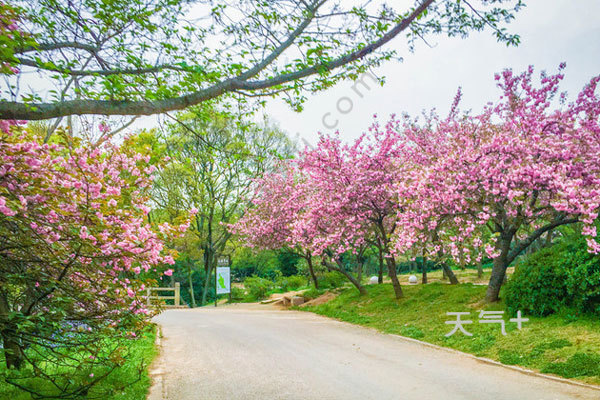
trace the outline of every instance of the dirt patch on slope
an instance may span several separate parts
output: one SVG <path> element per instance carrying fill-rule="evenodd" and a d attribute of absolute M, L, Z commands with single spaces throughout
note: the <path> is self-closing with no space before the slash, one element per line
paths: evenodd
<path fill-rule="evenodd" d="M 307 302 L 306 302 L 299 306 L 299 307 L 312 306 L 323 304 L 335 298 L 339 295 L 339 293 L 329 292 L 327 292 L 320 296 Z"/>

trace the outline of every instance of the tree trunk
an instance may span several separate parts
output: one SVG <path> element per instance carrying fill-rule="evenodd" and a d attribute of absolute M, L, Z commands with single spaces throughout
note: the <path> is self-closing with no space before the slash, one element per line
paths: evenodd
<path fill-rule="evenodd" d="M 443 270 L 443 279 L 449 278 L 450 282 L 450 283 L 454 285 L 459 283 L 459 282 L 452 270 L 445 262 L 441 262 L 441 266 Z M 441 248 L 436 252 L 437 257 L 437 261 L 439 264 L 441 259 L 442 261 L 444 255 L 442 250 Z M 438 238 L 437 236 L 437 232 L 434 232 L 434 242 L 437 242 Z"/>
<path fill-rule="evenodd" d="M 501 287 L 504 281 L 508 264 L 508 256 L 510 249 L 510 244 L 512 240 L 512 235 L 500 236 L 499 249 L 501 254 L 493 260 L 493 264 L 492 271 L 485 298 L 487 302 L 495 302 L 499 300 L 499 295 Z"/>
<path fill-rule="evenodd" d="M 189 280 L 189 290 L 191 298 L 191 303 L 192 308 L 195 308 L 196 307 L 196 303 L 195 299 L 193 282 L 192 277 L 193 271 L 191 265 L 189 265 L 188 282 Z"/>
<path fill-rule="evenodd" d="M 313 281 L 316 290 L 317 289 L 319 288 L 318 284 L 318 280 L 316 274 L 315 274 L 313 265 L 312 261 L 312 257 L 310 254 L 305 257 L 309 270 L 309 272 Z"/>
<path fill-rule="evenodd" d="M 384 251 L 387 257 L 385 257 L 388 270 L 388 275 L 392 281 L 392 285 L 394 289 L 396 299 L 399 299 L 403 297 L 403 293 L 397 275 L 396 267 L 396 263 L 394 257 L 390 253 L 390 249 L 388 233 L 387 234 L 383 224 L 383 220 L 379 220 L 378 225 L 380 236 L 381 250 Z"/>
<path fill-rule="evenodd" d="M 379 263 L 378 280 L 378 284 L 382 284 L 383 282 L 383 272 L 384 268 L 383 253 L 380 247 L 379 250 Z"/>
<path fill-rule="evenodd" d="M 545 241 L 543 246 L 546 247 L 548 247 L 552 245 L 553 231 L 553 229 L 550 229 L 546 234 L 546 236 Z"/>
<path fill-rule="evenodd" d="M 366 290 L 359 281 L 356 280 L 351 274 L 346 271 L 344 267 L 339 260 L 334 261 L 338 264 L 337 268 L 332 265 L 328 263 L 324 260 L 326 266 L 329 270 L 333 270 L 339 272 L 345 276 L 359 291 L 360 295 L 365 295 L 367 294 Z"/>
<path fill-rule="evenodd" d="M 427 284 L 427 260 L 425 256 L 423 254 L 422 261 L 422 284 Z"/>
<path fill-rule="evenodd" d="M 442 263 L 441 266 L 443 270 L 445 275 L 449 278 L 450 282 L 450 284 L 454 285 L 459 284 L 459 282 L 451 268 L 445 263 Z"/>
<path fill-rule="evenodd" d="M 204 288 L 202 295 L 201 304 L 202 306 L 206 304 L 207 296 L 208 291 L 210 283 L 214 281 L 211 279 L 212 271 L 212 265 L 209 265 L 208 271 L 205 275 L 205 279 Z"/>
<path fill-rule="evenodd" d="M 483 272 L 482 261 L 479 261 L 477 264 L 477 274 L 478 278 L 482 278 L 483 276 Z"/>
<path fill-rule="evenodd" d="M 388 269 L 388 274 L 391 279 L 396 299 L 399 299 L 403 297 L 403 294 L 401 286 L 397 276 L 396 267 L 396 263 L 394 257 L 390 255 L 389 257 L 386 257 L 386 261 Z"/>
<path fill-rule="evenodd" d="M 14 331 L 10 330 L 5 330 L 1 334 L 2 338 L 5 360 L 6 367 L 9 369 L 14 367 L 16 369 L 20 369 L 22 365 L 24 360 L 24 356 L 23 351 L 19 343 L 18 338 L 15 337 Z"/>

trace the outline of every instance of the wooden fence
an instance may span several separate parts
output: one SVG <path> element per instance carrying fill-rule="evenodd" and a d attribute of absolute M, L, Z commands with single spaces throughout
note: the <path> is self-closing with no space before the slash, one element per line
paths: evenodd
<path fill-rule="evenodd" d="M 163 300 L 173 300 L 175 304 L 171 305 L 165 304 L 165 307 L 180 307 L 181 304 L 180 299 L 180 283 L 176 282 L 174 287 L 162 287 L 146 288 L 146 297 L 147 305 L 149 306 L 153 303 L 152 300 L 156 300 L 159 302 Z M 173 291 L 173 296 L 165 296 L 153 295 L 153 292 L 159 292 L 162 291 Z"/>

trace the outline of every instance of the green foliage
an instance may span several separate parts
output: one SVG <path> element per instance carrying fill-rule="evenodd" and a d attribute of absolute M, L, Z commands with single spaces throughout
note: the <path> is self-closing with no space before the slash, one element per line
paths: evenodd
<path fill-rule="evenodd" d="M 273 282 L 267 279 L 256 276 L 245 278 L 244 282 L 244 286 L 246 289 L 249 299 L 255 300 L 259 300 L 263 299 L 267 297 L 268 293 L 273 287 Z"/>
<path fill-rule="evenodd" d="M 414 273 L 418 272 L 422 272 L 423 257 L 416 257 L 414 261 L 413 260 L 409 261 L 398 261 L 396 265 L 398 273 L 400 274 L 412 272 Z M 426 268 L 427 272 L 429 272 L 441 269 L 441 265 L 440 264 L 428 259 L 426 262 Z"/>
<path fill-rule="evenodd" d="M 408 325 L 401 328 L 401 334 L 404 336 L 410 337 L 412 338 L 419 339 L 424 337 L 424 332 L 423 334 L 422 330 L 417 327 L 410 325 Z"/>
<path fill-rule="evenodd" d="M 529 354 L 529 357 L 535 358 L 545 354 L 546 351 L 560 349 L 572 345 L 568 340 L 564 339 L 557 339 L 546 342 L 543 342 L 538 344 L 533 348 Z"/>
<path fill-rule="evenodd" d="M 548 364 L 541 372 L 552 373 L 567 378 L 571 378 L 583 376 L 600 376 L 600 354 L 596 353 L 576 353 L 564 362 L 556 362 Z"/>
<path fill-rule="evenodd" d="M 0 112 L 15 119 L 44 119 L 75 114 L 133 114 L 142 107 L 160 113 L 220 97 L 232 101 L 237 101 L 250 110 L 264 102 L 265 97 L 285 93 L 283 97 L 294 109 L 301 110 L 308 93 L 326 89 L 345 79 L 358 80 L 369 69 L 393 58 L 397 53 L 391 48 L 380 47 L 392 36 L 404 37 L 412 51 L 415 42 L 442 33 L 463 38 L 471 32 L 489 28 L 500 42 L 512 45 L 519 44 L 519 36 L 508 33 L 505 26 L 522 7 L 522 0 L 482 1 L 474 9 L 463 2 L 433 2 L 422 12 L 416 12 L 412 5 L 400 6 L 380 1 L 368 6 L 346 2 L 329 3 L 261 1 L 209 2 L 196 10 L 198 18 L 189 18 L 191 2 L 178 0 L 121 0 L 89 1 L 28 0 L 7 2 L 19 4 L 19 9 L 4 7 L 3 12 L 9 14 L 5 25 L 14 21 L 22 31 L 32 32 L 32 41 L 8 29 L 0 30 L 0 63 L 32 70 L 36 74 L 21 74 L 22 87 L 35 87 L 35 76 L 57 88 L 30 96 L 30 90 L 11 98 L 10 84 L 16 85 L 16 78 L 8 83 L 0 103 Z M 76 97 L 82 101 L 70 107 L 38 106 L 44 102 L 57 103 Z M 9 99 L 18 102 L 22 115 L 14 114 Z M 234 77 L 239 81 L 233 86 L 227 83 Z M 78 85 L 71 85 L 72 79 L 77 79 Z M 256 102 L 247 96 L 260 97 Z M 377 84 L 385 80 L 372 78 Z"/>
<path fill-rule="evenodd" d="M 134 400 L 145 399 L 151 383 L 148 373 L 148 368 L 157 353 L 155 342 L 157 332 L 154 325 L 144 330 L 143 334 L 136 339 L 130 339 L 123 343 L 122 362 L 120 366 L 88 391 L 87 398 L 99 398 L 109 400 Z M 90 371 L 96 377 L 103 373 L 102 367 L 98 366 L 91 370 L 84 376 L 73 373 L 72 368 L 64 365 L 55 367 L 69 373 L 70 384 L 78 386 L 90 380 Z M 12 386 L 0 383 L 0 399 L 31 400 L 31 395 Z M 36 382 L 22 382 L 38 392 L 52 390 L 51 386 L 46 380 Z M 0 358 L 0 376 L 4 378 L 9 374 L 3 362 Z M 119 343 L 109 341 L 106 346 L 115 346 Z M 49 364 L 44 368 L 51 369 Z M 80 379 L 83 382 L 75 382 Z M 11 374 L 16 372 L 11 370 Z"/>
<path fill-rule="evenodd" d="M 498 354 L 500 362 L 507 365 L 516 365 L 521 363 L 524 356 L 518 352 L 514 351 L 501 349 Z"/>
<path fill-rule="evenodd" d="M 555 313 L 566 307 L 573 309 L 577 313 L 600 313 L 600 257 L 589 253 L 585 240 L 581 235 L 573 234 L 553 246 L 540 250 L 523 260 L 517 267 L 504 291 L 507 308 L 511 314 L 515 314 L 517 310 L 533 315 L 543 316 Z"/>
<path fill-rule="evenodd" d="M 279 267 L 277 254 L 275 252 L 268 250 L 256 252 L 249 248 L 239 248 L 234 254 L 232 261 L 232 276 L 234 280 L 239 281 L 243 280 L 248 277 L 257 276 L 262 278 L 275 279 L 280 271 Z"/>
<path fill-rule="evenodd" d="M 282 276 L 276 279 L 275 284 L 276 287 L 283 291 L 295 290 L 307 284 L 307 280 L 304 276 L 294 275 L 292 276 Z"/>
<path fill-rule="evenodd" d="M 308 301 L 316 298 L 320 296 L 326 292 L 326 290 L 322 289 L 317 289 L 313 287 L 312 287 L 302 293 L 303 298 L 304 296 L 305 301 Z"/>
<path fill-rule="evenodd" d="M 343 286 L 347 281 L 346 277 L 340 273 L 335 271 L 330 271 L 332 272 L 327 272 L 323 274 L 323 275 L 319 280 L 319 287 L 327 289 L 328 288 L 337 288 Z"/>
<path fill-rule="evenodd" d="M 176 260 L 176 263 L 173 268 L 174 272 L 172 277 L 162 275 L 160 282 L 160 286 L 168 287 L 172 287 L 174 282 L 180 282 L 180 293 L 182 301 L 191 306 L 192 304 L 192 297 L 190 291 L 190 281 L 189 276 L 191 272 L 194 297 L 196 305 L 200 305 L 204 289 L 206 274 L 202 266 L 188 258 L 181 257 Z M 214 301 L 215 295 L 214 272 L 211 276 L 212 281 L 208 286 L 206 299 L 207 303 Z M 172 293 L 165 292 L 164 295 L 172 295 Z M 168 301 L 170 305 L 173 301 Z"/>
<path fill-rule="evenodd" d="M 278 265 L 279 263 L 279 268 L 283 276 L 289 276 L 298 274 L 298 263 L 300 259 L 300 256 L 287 250 L 283 250 L 278 253 L 277 257 Z"/>
<path fill-rule="evenodd" d="M 233 286 L 231 288 L 231 301 L 234 302 L 241 302 L 245 297 L 245 291 L 244 289 Z"/>

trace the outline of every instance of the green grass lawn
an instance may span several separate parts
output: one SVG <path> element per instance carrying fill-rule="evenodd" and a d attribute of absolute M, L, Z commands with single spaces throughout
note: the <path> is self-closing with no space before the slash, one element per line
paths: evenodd
<path fill-rule="evenodd" d="M 483 302 L 486 287 L 468 283 L 455 286 L 439 283 L 423 285 L 403 285 L 405 297 L 396 302 L 391 284 L 367 286 L 368 295 L 361 297 L 355 289 L 347 288 L 336 298 L 322 305 L 302 308 L 322 315 L 373 328 L 385 332 L 413 338 L 499 361 L 505 364 L 522 366 L 527 368 L 568 378 L 574 378 L 591 384 L 600 384 L 600 320 L 591 316 L 555 315 L 543 318 L 528 316 L 529 321 L 523 323 L 523 328 L 518 330 L 515 323 L 508 322 L 509 316 L 505 313 L 507 336 L 502 336 L 500 324 L 479 324 L 479 310 L 504 310 L 504 305 L 500 303 L 490 305 Z M 444 336 L 454 327 L 444 323 L 456 317 L 447 316 L 445 312 L 471 312 L 470 316 L 461 317 L 474 322 L 464 327 L 474 336 L 470 337 L 458 332 L 448 338 Z"/>
<path fill-rule="evenodd" d="M 129 341 L 128 353 L 124 364 L 118 369 L 113 372 L 90 391 L 88 398 L 100 398 L 108 400 L 141 400 L 146 399 L 151 382 L 148 372 L 148 367 L 158 352 L 155 346 L 156 335 L 158 335 L 154 326 L 137 339 Z M 33 398 L 27 393 L 22 391 L 7 383 L 0 381 L 0 399 L 23 400 L 30 400 Z M 138 368 L 143 363 L 146 367 L 141 379 L 137 380 L 138 376 Z M 4 359 L 0 356 L 0 378 L 5 371 Z M 134 384 L 128 383 L 138 380 Z"/>

